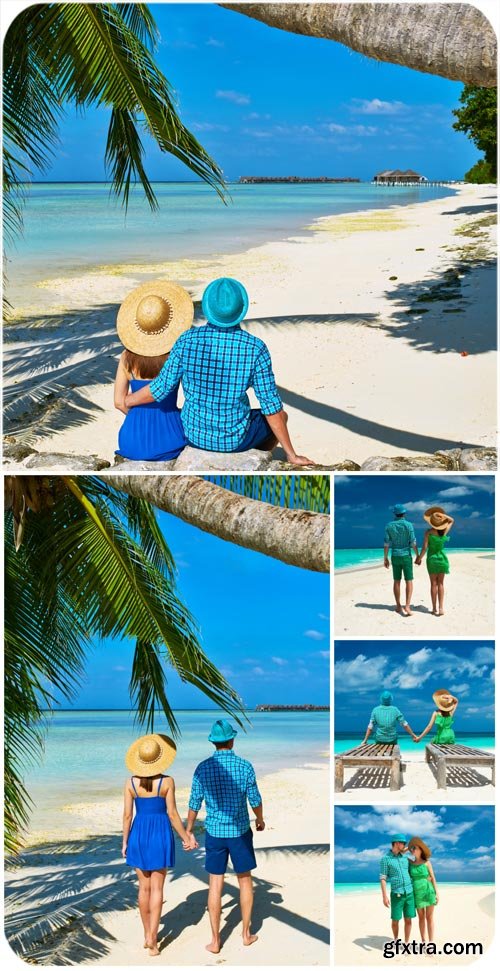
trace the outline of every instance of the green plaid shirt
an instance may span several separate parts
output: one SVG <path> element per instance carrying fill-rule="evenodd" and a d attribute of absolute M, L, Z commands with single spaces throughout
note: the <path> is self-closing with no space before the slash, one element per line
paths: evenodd
<path fill-rule="evenodd" d="M 373 709 L 370 717 L 369 728 L 375 728 L 375 741 L 382 743 L 393 743 L 397 741 L 398 733 L 397 727 L 399 723 L 403 727 L 408 724 L 401 711 L 395 705 L 378 705 Z"/>
<path fill-rule="evenodd" d="M 380 876 L 385 876 L 390 885 L 391 893 L 398 894 L 407 894 L 413 892 L 413 886 L 409 874 L 409 858 L 405 855 L 395 855 L 391 850 L 382 857 L 380 864 Z"/>

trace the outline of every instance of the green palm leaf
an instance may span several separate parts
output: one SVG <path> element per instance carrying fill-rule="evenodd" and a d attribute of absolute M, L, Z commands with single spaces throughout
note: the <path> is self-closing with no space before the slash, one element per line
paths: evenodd
<path fill-rule="evenodd" d="M 292 509 L 302 509 L 313 512 L 322 513 L 328 513 L 330 508 L 330 483 L 329 476 L 321 475 L 220 475 L 203 477 L 213 483 L 245 497 Z"/>
<path fill-rule="evenodd" d="M 182 680 L 193 685 L 242 724 L 243 712 L 241 700 L 201 649 L 196 623 L 176 591 L 174 561 L 158 525 L 154 510 L 146 501 L 123 496 L 96 477 L 55 478 L 11 477 L 5 522 L 5 635 L 6 845 L 9 852 L 17 848 L 29 814 L 29 797 L 22 783 L 23 767 L 41 756 L 47 726 L 43 708 L 51 710 L 59 697 L 71 698 L 79 684 L 90 638 L 132 638 L 136 645 L 129 687 L 139 723 L 152 730 L 157 711 L 162 712 L 174 737 L 179 730 L 168 699 L 166 669 L 171 666 Z M 16 552 L 14 533 L 14 513 L 21 522 L 22 543 Z"/>
<path fill-rule="evenodd" d="M 33 170 L 46 171 L 55 153 L 64 108 L 72 104 L 81 109 L 102 106 L 112 110 L 105 159 L 113 189 L 128 206 L 131 185 L 138 180 L 152 209 L 158 204 L 145 169 L 140 130 L 153 138 L 160 150 L 177 158 L 197 176 L 209 184 L 225 200 L 225 184 L 221 170 L 180 120 L 171 86 L 156 64 L 152 53 L 157 43 L 158 33 L 153 16 L 145 4 L 115 4 L 49 3 L 33 5 L 20 13 L 7 32 L 4 47 L 4 183 L 7 228 L 11 238 L 19 231 L 23 198 L 22 183 L 30 179 Z"/>

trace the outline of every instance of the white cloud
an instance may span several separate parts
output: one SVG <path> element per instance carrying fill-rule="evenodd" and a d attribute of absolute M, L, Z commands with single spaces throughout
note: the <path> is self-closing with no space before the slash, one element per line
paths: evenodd
<path fill-rule="evenodd" d="M 215 38 L 211 37 L 209 37 L 206 42 L 206 45 L 209 46 L 216 48 L 224 48 L 225 44 L 221 41 Z"/>
<path fill-rule="evenodd" d="M 377 133 L 378 129 L 376 127 L 358 124 L 346 126 L 338 123 L 327 123 L 323 126 L 327 131 L 333 134 L 345 135 L 371 136 Z"/>
<path fill-rule="evenodd" d="M 255 675 L 260 676 L 264 675 L 264 671 L 261 666 L 257 666 L 253 668 L 252 669 L 252 673 Z"/>
<path fill-rule="evenodd" d="M 271 114 L 267 113 L 263 114 L 253 111 L 243 117 L 245 121 L 267 120 L 271 120 Z"/>
<path fill-rule="evenodd" d="M 465 496 L 473 494 L 471 489 L 467 487 L 463 486 L 455 486 L 442 490 L 437 494 L 439 498 L 456 498 Z"/>
<path fill-rule="evenodd" d="M 335 691 L 339 693 L 348 692 L 355 690 L 359 691 L 366 690 L 374 690 L 374 685 L 380 684 L 385 678 L 388 662 L 388 656 L 380 655 L 369 658 L 361 653 L 350 660 L 338 660 L 335 664 Z"/>
<path fill-rule="evenodd" d="M 204 122 L 193 122 L 190 127 L 194 130 L 200 132 L 210 132 L 214 131 L 223 132 L 227 132 L 230 130 L 228 126 L 216 123 Z"/>
<path fill-rule="evenodd" d="M 276 665 L 280 666 L 284 666 L 288 664 L 287 660 L 280 657 L 274 656 L 272 656 L 271 659 Z"/>
<path fill-rule="evenodd" d="M 222 90 L 220 89 L 216 91 L 216 98 L 226 100 L 238 105 L 245 105 L 250 104 L 250 98 L 248 95 L 232 90 Z"/>
<path fill-rule="evenodd" d="M 310 639 L 318 641 L 324 640 L 326 638 L 326 634 L 322 632 L 312 629 L 304 631 L 304 636 Z"/>
<path fill-rule="evenodd" d="M 128 669 L 126 667 L 118 665 L 113 667 L 112 670 L 118 672 L 126 672 Z"/>
<path fill-rule="evenodd" d="M 386 101 L 375 98 L 370 100 L 362 99 L 353 99 L 350 108 L 353 113 L 369 115 L 390 115 L 399 114 L 409 108 L 406 104 L 400 101 Z"/>

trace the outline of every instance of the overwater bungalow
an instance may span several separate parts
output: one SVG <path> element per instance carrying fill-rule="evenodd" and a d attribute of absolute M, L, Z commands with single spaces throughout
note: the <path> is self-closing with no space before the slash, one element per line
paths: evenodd
<path fill-rule="evenodd" d="M 427 182 L 426 178 L 413 170 L 386 170 L 379 173 L 374 176 L 373 180 L 375 183 L 390 184 L 419 184 Z"/>

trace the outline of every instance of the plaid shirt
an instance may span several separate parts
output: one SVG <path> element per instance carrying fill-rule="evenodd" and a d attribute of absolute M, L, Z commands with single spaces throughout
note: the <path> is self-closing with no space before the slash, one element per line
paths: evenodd
<path fill-rule="evenodd" d="M 233 750 L 219 749 L 209 758 L 198 765 L 194 774 L 189 804 L 191 810 L 198 812 L 204 799 L 206 806 L 206 830 L 212 837 L 231 838 L 240 836 L 247 832 L 250 827 L 250 820 L 247 805 L 247 800 L 254 809 L 262 802 L 256 779 L 254 769 L 250 762 L 236 755 Z"/>
<path fill-rule="evenodd" d="M 376 727 L 375 738 L 376 742 L 385 743 L 396 743 L 398 736 L 397 728 L 398 722 L 404 727 L 408 724 L 401 711 L 395 705 L 378 705 L 372 711 L 369 724 L 370 728 Z"/>
<path fill-rule="evenodd" d="M 203 449 L 226 452 L 234 451 L 244 440 L 250 422 L 250 406 L 246 390 L 253 388 L 264 414 L 276 414 L 283 406 L 276 385 L 269 352 L 263 341 L 237 326 L 225 329 L 209 324 L 190 328 L 175 343 L 167 361 L 160 373 L 150 384 L 151 395 L 158 401 L 163 399 L 182 381 L 185 400 L 181 415 L 186 438 L 190 444 Z"/>
<path fill-rule="evenodd" d="M 407 894 L 413 892 L 413 886 L 409 874 L 409 861 L 407 856 L 399 855 L 395 855 L 391 850 L 382 857 L 380 864 L 380 876 L 385 876 L 390 885 L 391 893 L 396 894 Z"/>
<path fill-rule="evenodd" d="M 392 557 L 398 557 L 411 556 L 412 552 L 412 547 L 416 543 L 416 539 L 413 524 L 401 518 L 388 523 L 385 528 L 384 546 L 389 546 L 392 550 Z"/>

